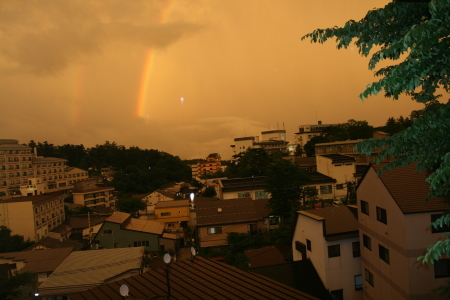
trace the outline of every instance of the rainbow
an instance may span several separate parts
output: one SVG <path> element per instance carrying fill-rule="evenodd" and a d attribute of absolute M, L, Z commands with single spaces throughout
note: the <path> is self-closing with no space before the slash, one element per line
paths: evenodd
<path fill-rule="evenodd" d="M 137 100 L 136 111 L 136 115 L 143 118 L 146 101 L 147 100 L 150 88 L 150 81 L 152 68 L 153 68 L 156 56 L 156 49 L 150 48 L 145 55 L 145 60 L 140 82 L 139 87 Z M 161 13 L 160 17 L 158 21 L 161 24 L 166 23 L 171 11 L 172 11 L 175 1 L 176 0 L 168 0 L 164 8 Z"/>

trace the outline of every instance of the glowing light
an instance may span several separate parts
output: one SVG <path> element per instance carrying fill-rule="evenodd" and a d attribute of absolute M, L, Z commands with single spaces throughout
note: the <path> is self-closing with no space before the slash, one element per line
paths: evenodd
<path fill-rule="evenodd" d="M 180 100 L 183 105 L 184 102 L 184 97 L 181 97 Z"/>

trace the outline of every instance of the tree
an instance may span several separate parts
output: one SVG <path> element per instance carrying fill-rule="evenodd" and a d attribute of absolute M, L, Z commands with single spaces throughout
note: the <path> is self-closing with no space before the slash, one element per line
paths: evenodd
<path fill-rule="evenodd" d="M 120 211 L 132 214 L 136 213 L 140 210 L 145 210 L 146 208 L 146 203 L 142 200 L 138 198 L 135 198 L 123 195 L 120 195 L 117 202 L 116 207 L 119 211 Z"/>
<path fill-rule="evenodd" d="M 274 214 L 281 216 L 283 218 L 287 217 L 290 213 L 292 208 L 300 206 L 300 201 L 302 194 L 302 188 L 309 179 L 304 170 L 300 169 L 299 166 L 293 163 L 289 160 L 282 159 L 275 163 L 267 166 L 266 191 L 271 194 L 268 205 L 272 210 Z"/>
<path fill-rule="evenodd" d="M 0 226 L 0 253 L 5 253 L 12 252 L 21 251 L 27 248 L 33 244 L 35 243 L 30 241 L 25 241 L 23 236 L 17 235 L 11 235 L 12 230 L 5 226 Z"/>
<path fill-rule="evenodd" d="M 304 145 L 304 149 L 306 153 L 307 157 L 311 157 L 315 156 L 315 144 L 320 143 L 326 143 L 331 141 L 326 137 L 324 136 L 314 136 Z"/>
<path fill-rule="evenodd" d="M 11 277 L 7 279 L 3 278 L 0 278 L 0 299 L 22 299 L 20 291 L 18 288 L 22 286 L 31 285 L 35 279 L 36 275 L 31 273 L 26 272 L 19 274 L 15 274 Z"/>
<path fill-rule="evenodd" d="M 294 155 L 297 156 L 303 156 L 304 151 L 303 149 L 300 145 L 299 143 L 296 147 Z"/>
<path fill-rule="evenodd" d="M 275 159 L 281 159 L 281 155 L 278 153 L 268 153 L 265 149 L 261 148 L 249 148 L 244 152 L 238 154 L 234 156 L 235 160 L 234 164 L 230 165 L 226 170 L 227 177 L 234 178 L 240 177 L 242 178 L 247 177 L 266 176 L 267 172 L 267 166 L 271 164 Z"/>
<path fill-rule="evenodd" d="M 203 197 L 215 197 L 216 195 L 216 189 L 215 191 L 214 187 L 207 187 L 203 192 Z"/>
<path fill-rule="evenodd" d="M 418 173 L 427 170 L 431 173 L 426 180 L 430 185 L 429 197 L 443 197 L 447 200 L 450 195 L 450 140 L 448 136 L 450 129 L 450 102 L 441 103 L 437 100 L 443 95 L 438 94 L 440 89 L 450 93 L 450 57 L 449 53 L 450 43 L 450 0 L 429 0 L 427 1 L 395 1 L 388 4 L 383 8 L 369 11 L 361 21 L 350 20 L 344 26 L 325 29 L 318 29 L 306 35 L 302 39 L 310 38 L 312 42 L 324 43 L 330 38 L 336 38 L 338 49 L 348 47 L 353 40 L 363 56 L 368 56 L 374 46 L 380 49 L 372 54 L 369 63 L 369 69 L 374 70 L 379 62 L 388 59 L 398 63 L 378 69 L 374 74 L 382 79 L 369 85 L 359 96 L 361 100 L 384 91 L 385 96 L 397 100 L 401 94 L 409 96 L 414 100 L 425 105 L 424 109 L 415 113 L 412 126 L 385 139 L 370 139 L 356 145 L 358 151 L 369 155 L 377 146 L 383 148 L 378 157 L 378 163 L 388 154 L 397 158 L 380 171 L 390 170 L 395 167 L 410 165 L 415 163 Z M 432 264 L 444 254 L 450 255 L 450 235 L 443 240 L 429 247 L 427 253 L 420 258 L 423 262 Z M 434 226 L 450 225 L 450 215 L 446 214 L 435 222 Z"/>

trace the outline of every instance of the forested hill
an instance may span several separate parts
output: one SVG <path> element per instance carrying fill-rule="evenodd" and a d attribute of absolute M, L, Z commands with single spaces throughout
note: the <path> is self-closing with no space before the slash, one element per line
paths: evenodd
<path fill-rule="evenodd" d="M 68 160 L 68 165 L 80 168 L 86 170 L 90 169 L 99 171 L 102 168 L 111 166 L 115 168 L 117 172 L 115 178 L 117 179 L 114 184 L 118 190 L 126 192 L 147 192 L 155 189 L 166 183 L 174 181 L 184 181 L 191 179 L 191 170 L 189 166 L 178 157 L 164 152 L 152 149 L 141 149 L 138 147 L 131 147 L 127 148 L 114 142 L 111 143 L 107 141 L 102 145 L 97 145 L 91 148 L 86 148 L 82 145 L 77 145 L 67 144 L 60 146 L 51 144 L 46 141 L 37 143 L 32 140 L 27 145 L 31 147 L 36 148 L 38 156 L 63 158 Z"/>

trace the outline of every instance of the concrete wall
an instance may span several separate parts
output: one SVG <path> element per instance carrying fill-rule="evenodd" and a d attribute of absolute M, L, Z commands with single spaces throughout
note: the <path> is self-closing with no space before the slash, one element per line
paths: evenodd
<path fill-rule="evenodd" d="M 370 169 L 358 189 L 357 193 L 359 210 L 361 206 L 361 199 L 369 203 L 369 215 L 359 212 L 362 264 L 363 275 L 366 268 L 374 275 L 374 288 L 363 278 L 365 298 L 370 299 L 440 299 L 437 293 L 431 293 L 432 289 L 444 284 L 446 278 L 434 279 L 434 267 L 420 264 L 416 258 L 423 254 L 427 246 L 437 241 L 442 235 L 438 233 L 432 234 L 428 226 L 431 222 L 431 213 L 403 214 L 389 192 L 385 187 L 374 170 Z M 387 225 L 377 220 L 376 206 L 387 210 Z M 389 250 L 389 264 L 379 258 L 379 244 Z M 372 250 L 364 248 L 362 234 L 368 235 L 371 239 Z"/>
<path fill-rule="evenodd" d="M 339 163 L 332 163 L 332 160 L 323 156 L 316 156 L 317 167 L 317 171 L 323 174 L 333 178 L 337 180 L 336 184 L 341 184 L 346 182 L 355 180 L 354 175 L 356 171 L 355 165 L 353 162 Z"/>

